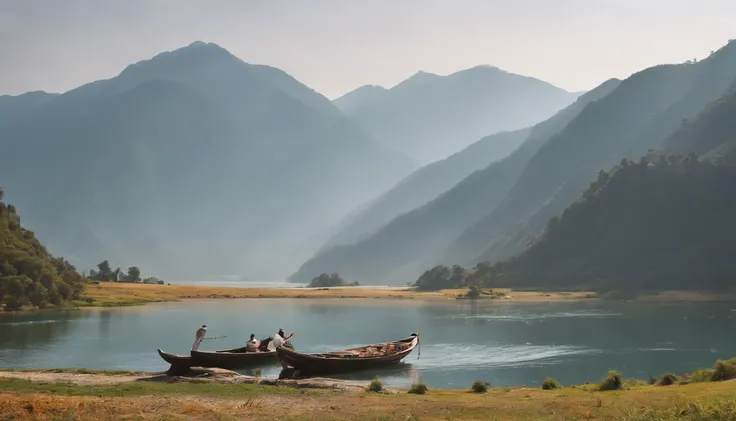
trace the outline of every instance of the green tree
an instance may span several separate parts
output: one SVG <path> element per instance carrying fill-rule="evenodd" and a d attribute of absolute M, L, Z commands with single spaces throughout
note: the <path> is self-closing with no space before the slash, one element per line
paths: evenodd
<path fill-rule="evenodd" d="M 133 282 L 137 283 L 141 282 L 141 275 L 140 270 L 137 266 L 133 266 L 128 268 L 128 270 L 126 280 L 129 282 Z"/>
<path fill-rule="evenodd" d="M 104 281 L 108 281 L 112 280 L 113 276 L 113 272 L 111 268 L 110 263 L 106 260 L 105 260 L 97 265 L 98 271 L 98 276 L 99 280 Z"/>

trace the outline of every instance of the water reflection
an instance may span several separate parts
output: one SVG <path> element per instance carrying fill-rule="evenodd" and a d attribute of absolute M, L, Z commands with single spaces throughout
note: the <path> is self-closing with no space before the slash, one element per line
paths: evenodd
<path fill-rule="evenodd" d="M 384 370 L 347 374 L 341 378 L 365 381 L 378 376 L 387 384 L 407 385 L 420 379 L 433 387 L 467 388 L 475 380 L 485 380 L 499 386 L 537 383 L 547 376 L 557 377 L 564 385 L 598 380 L 610 369 L 620 369 L 625 376 L 645 378 L 668 371 L 683 372 L 710 365 L 717 359 L 736 355 L 736 338 L 722 333 L 736 329 L 736 312 L 722 304 L 655 305 L 648 303 L 616 303 L 593 301 L 524 304 L 501 300 L 424 302 L 416 300 L 294 300 L 256 299 L 165 303 L 140 307 L 97 310 L 28 313 L 20 315 L 0 315 L 0 364 L 4 367 L 77 367 L 163 371 L 169 367 L 154 351 L 159 347 L 171 353 L 188 353 L 197 327 L 208 324 L 208 335 L 228 337 L 205 342 L 200 349 L 211 350 L 243 346 L 251 332 L 260 338 L 272 335 L 279 328 L 298 333 L 293 342 L 301 352 L 326 352 L 403 338 L 416 331 L 421 331 L 421 359 L 416 350 L 401 364 Z M 261 376 L 276 376 L 282 367 L 275 363 L 261 368 Z"/>

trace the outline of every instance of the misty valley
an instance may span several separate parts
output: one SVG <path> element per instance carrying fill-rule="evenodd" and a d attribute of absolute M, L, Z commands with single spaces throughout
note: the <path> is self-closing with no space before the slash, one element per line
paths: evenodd
<path fill-rule="evenodd" d="M 710 383 L 725 396 L 734 392 L 726 381 L 736 377 L 736 293 L 736 44 L 733 39 L 700 60 L 654 65 L 625 77 L 603 80 L 591 90 L 571 92 L 539 79 L 482 64 L 445 75 L 419 71 L 394 86 L 365 85 L 332 100 L 275 66 L 247 63 L 220 45 L 198 41 L 127 65 L 111 78 L 93 81 L 61 93 L 39 91 L 0 96 L 0 394 L 47 393 L 37 384 L 57 369 L 125 371 L 120 373 L 71 372 L 65 395 L 107 399 L 106 391 L 84 393 L 76 376 L 160 376 L 187 384 L 194 377 L 240 385 L 255 396 L 298 393 L 322 403 L 338 397 L 308 388 L 377 392 L 375 399 L 391 398 L 383 386 L 431 396 L 433 389 L 516 394 L 516 388 L 560 389 L 569 394 L 614 391 L 638 393 L 658 386 L 691 387 L 696 398 Z M 200 364 L 205 357 L 224 360 L 262 352 L 271 362 L 248 368 Z M 600 399 L 576 406 L 592 408 L 577 419 L 623 419 L 598 413 L 615 405 Z M 338 387 L 307 370 L 318 366 L 329 370 Z M 138 396 L 158 395 L 160 386 L 142 385 Z M 36 419 L 17 402 L 18 419 Z M 655 420 L 684 420 L 682 411 Z M 667 394 L 663 408 L 674 408 L 674 397 Z M 284 392 L 279 381 L 303 390 Z M 367 367 L 371 370 L 338 370 L 334 367 Z M 342 401 L 329 407 L 361 406 Z"/>

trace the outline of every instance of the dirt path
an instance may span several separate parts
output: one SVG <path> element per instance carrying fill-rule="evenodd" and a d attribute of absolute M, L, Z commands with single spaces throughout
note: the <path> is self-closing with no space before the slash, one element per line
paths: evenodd
<path fill-rule="evenodd" d="M 52 372 L 36 371 L 0 371 L 0 378 L 7 378 L 27 380 L 35 382 L 52 383 L 69 383 L 88 386 L 95 385 L 113 385 L 140 380 L 151 377 L 151 374 L 131 375 L 84 374 L 80 373 Z"/>

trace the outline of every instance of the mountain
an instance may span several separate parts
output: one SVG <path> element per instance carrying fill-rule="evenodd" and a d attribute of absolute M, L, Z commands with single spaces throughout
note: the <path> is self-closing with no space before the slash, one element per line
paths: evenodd
<path fill-rule="evenodd" d="M 333 103 L 338 109 L 349 115 L 353 113 L 361 107 L 368 106 L 380 100 L 387 91 L 385 88 L 375 85 L 365 85 L 350 92 L 334 100 Z"/>
<path fill-rule="evenodd" d="M 506 72 L 495 67 L 479 66 L 446 76 L 420 72 L 392 88 L 384 91 L 364 87 L 340 100 L 341 104 L 347 102 L 351 107 L 342 106 L 343 110 L 370 133 L 393 148 L 403 152 L 422 166 L 443 159 L 491 133 L 516 130 L 533 125 L 548 118 L 556 112 L 573 102 L 578 96 L 539 80 Z"/>
<path fill-rule="evenodd" d="M 414 169 L 407 157 L 387 148 L 346 118 L 331 102 L 277 68 L 247 64 L 217 45 L 198 42 L 129 66 L 116 77 L 88 84 L 50 99 L 11 124 L 0 126 L 4 153 L 0 155 L 0 178 L 42 240 L 52 249 L 65 255 L 78 265 L 92 265 L 105 259 L 139 264 L 143 270 L 171 279 L 202 279 L 233 274 L 264 280 L 282 277 L 294 270 L 289 268 L 313 254 L 320 242 L 308 246 L 294 239 L 315 237 L 367 198 L 377 196 Z"/>
<path fill-rule="evenodd" d="M 652 160 L 645 158 L 635 163 L 627 161 L 610 173 L 602 172 L 580 200 L 565 210 L 560 217 L 551 218 L 543 235 L 519 256 L 504 262 L 501 272 L 488 286 L 538 287 L 571 289 L 578 288 L 605 290 L 731 290 L 736 274 L 733 257 L 736 252 L 736 223 L 733 216 L 736 212 L 736 198 L 732 193 L 736 177 L 736 167 L 692 158 L 662 156 Z M 736 117 L 735 107 L 730 118 Z"/>
<path fill-rule="evenodd" d="M 29 92 L 18 96 L 0 95 L 0 131 L 4 127 L 24 117 L 56 96 L 56 94 L 51 94 L 41 91 Z M 4 140 L 0 139 L 0 146 Z"/>
<path fill-rule="evenodd" d="M 0 189 L 0 309 L 14 310 L 27 305 L 44 307 L 50 304 L 57 305 L 70 300 L 79 299 L 84 286 L 84 278 L 64 259 L 54 258 L 38 240 L 32 232 L 23 228 L 15 207 L 3 202 L 4 191 Z"/>
<path fill-rule="evenodd" d="M 574 103 L 547 120 L 534 126 L 528 137 L 521 146 L 507 157 L 471 174 L 456 185 L 426 204 L 396 218 L 371 235 L 352 245 L 335 246 L 304 263 L 292 279 L 298 281 L 305 281 L 321 273 L 337 272 L 350 279 L 358 280 L 361 284 L 393 282 L 404 283 L 417 277 L 426 266 L 432 264 L 443 255 L 446 248 L 461 232 L 502 200 L 537 150 L 552 136 L 561 130 L 589 104 L 603 98 L 616 88 L 620 81 L 613 79 L 582 96 Z"/>
<path fill-rule="evenodd" d="M 470 174 L 487 166 L 491 163 L 507 156 L 521 145 L 531 131 L 531 127 L 511 132 L 504 132 L 488 136 L 443 160 L 422 167 L 403 179 L 393 188 L 361 207 L 356 214 L 351 213 L 323 249 L 340 244 L 351 244 L 376 230 L 398 216 L 421 206 L 448 190 Z"/>
<path fill-rule="evenodd" d="M 444 261 L 471 265 L 479 261 L 493 262 L 505 259 L 523 250 L 546 225 L 549 218 L 561 214 L 564 209 L 576 200 L 602 169 L 608 170 L 624 159 L 636 159 L 658 145 L 681 126 L 684 119 L 694 116 L 707 104 L 722 95 L 730 86 L 736 73 L 736 43 L 732 42 L 702 61 L 675 65 L 661 65 L 636 73 L 625 80 L 607 97 L 588 106 L 562 131 L 547 142 L 528 163 L 522 175 L 503 201 L 475 224 L 469 227 L 451 247 Z"/>

